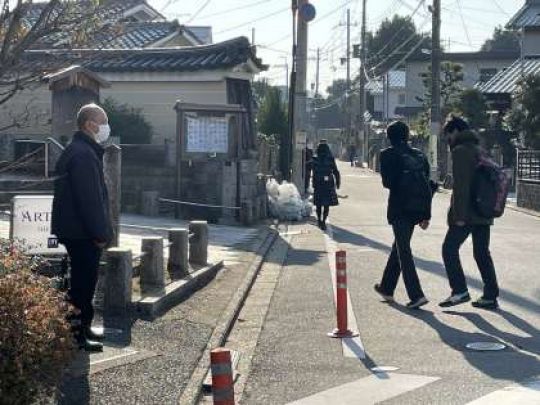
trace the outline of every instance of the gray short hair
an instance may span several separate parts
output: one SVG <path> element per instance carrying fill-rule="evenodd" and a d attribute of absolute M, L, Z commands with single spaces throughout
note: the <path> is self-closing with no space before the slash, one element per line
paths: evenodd
<path fill-rule="evenodd" d="M 94 103 L 93 103 L 82 106 L 77 115 L 77 125 L 79 129 L 82 129 L 85 123 L 91 120 L 97 116 L 101 112 L 106 114 L 102 107 Z"/>

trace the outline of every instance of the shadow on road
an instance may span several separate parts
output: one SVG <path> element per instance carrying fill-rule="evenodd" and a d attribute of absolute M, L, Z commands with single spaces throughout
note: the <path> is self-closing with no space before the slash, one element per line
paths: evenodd
<path fill-rule="evenodd" d="M 467 332 L 453 327 L 441 322 L 433 312 L 429 311 L 412 311 L 397 304 L 389 304 L 395 309 L 408 316 L 413 317 L 424 322 L 436 331 L 444 343 L 450 347 L 461 352 L 469 364 L 486 375 L 496 379 L 518 382 L 536 376 L 540 374 L 540 361 L 536 356 L 512 349 L 508 348 L 500 352 L 476 352 L 466 348 L 467 343 L 480 342 L 489 342 L 506 344 L 503 340 L 488 333 L 474 332 Z M 488 324 L 479 314 L 473 314 L 476 322 L 479 319 Z"/>
<path fill-rule="evenodd" d="M 336 226 L 333 226 L 334 232 L 334 240 L 339 243 L 347 243 L 362 247 L 366 247 L 378 250 L 387 253 L 391 252 L 391 246 Z M 516 305 L 535 313 L 540 313 L 540 304 L 532 300 L 502 288 L 500 288 L 501 298 Z M 415 257 L 415 262 L 419 270 L 433 274 L 442 277 L 446 279 L 447 277 L 444 265 L 440 262 L 427 260 L 421 258 Z M 483 291 L 483 282 L 478 278 L 466 275 L 466 280 L 468 285 Z"/>
<path fill-rule="evenodd" d="M 446 314 L 463 317 L 469 321 L 479 329 L 491 336 L 494 336 L 519 348 L 540 356 L 540 331 L 535 327 L 523 319 L 506 311 L 502 310 L 495 312 L 507 321 L 528 335 L 528 337 L 517 335 L 504 331 L 493 325 L 477 313 L 465 312 L 445 311 Z"/>

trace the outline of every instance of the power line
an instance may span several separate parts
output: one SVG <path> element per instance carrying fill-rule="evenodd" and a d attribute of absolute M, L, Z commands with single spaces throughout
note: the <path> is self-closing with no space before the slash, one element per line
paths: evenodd
<path fill-rule="evenodd" d="M 219 34 L 227 32 L 253 24 L 255 22 L 261 21 L 269 18 L 287 11 L 289 10 L 289 6 L 288 8 L 281 9 L 275 12 L 259 18 L 240 24 L 236 26 L 219 31 L 215 34 Z"/>
<path fill-rule="evenodd" d="M 194 20 L 211 2 L 213 0 L 207 0 L 189 19 L 186 23 L 187 24 Z"/>
<path fill-rule="evenodd" d="M 208 14 L 201 16 L 201 19 L 217 16 L 219 16 L 233 12 L 245 9 L 252 8 L 261 4 L 266 3 L 273 1 L 274 0 L 263 0 L 247 5 L 237 7 L 235 8 L 229 9 L 219 12 Z"/>

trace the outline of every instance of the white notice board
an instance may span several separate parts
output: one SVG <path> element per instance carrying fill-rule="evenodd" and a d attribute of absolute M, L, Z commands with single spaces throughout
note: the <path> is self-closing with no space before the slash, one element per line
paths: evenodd
<path fill-rule="evenodd" d="M 224 117 L 210 117 L 206 116 L 200 117 L 193 117 L 191 116 L 187 118 L 187 144 L 186 151 L 189 153 L 228 153 L 228 118 Z"/>
<path fill-rule="evenodd" d="M 28 195 L 26 196 L 14 196 L 12 203 L 12 238 L 22 244 L 25 252 L 31 254 L 62 254 L 66 252 L 63 246 L 59 246 L 56 237 L 51 234 L 51 225 L 52 207 L 53 195 Z"/>

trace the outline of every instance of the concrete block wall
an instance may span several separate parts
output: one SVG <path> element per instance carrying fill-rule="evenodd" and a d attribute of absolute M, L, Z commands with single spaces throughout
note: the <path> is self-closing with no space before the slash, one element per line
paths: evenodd
<path fill-rule="evenodd" d="M 518 184 L 518 191 L 517 195 L 518 199 L 518 206 L 524 208 L 533 210 L 540 211 L 540 182 L 529 181 L 525 181 L 521 180 Z"/>

